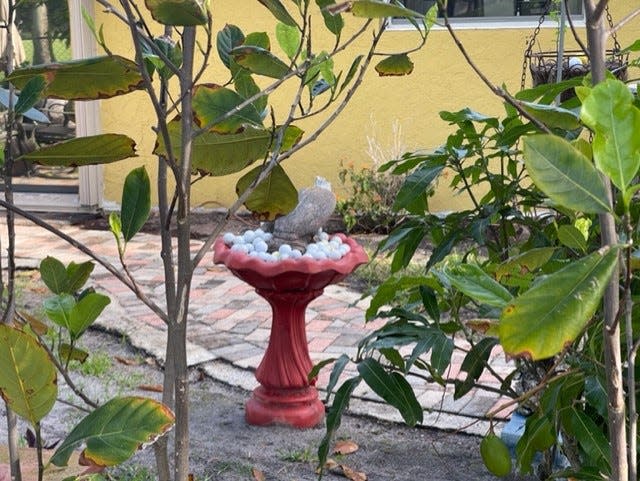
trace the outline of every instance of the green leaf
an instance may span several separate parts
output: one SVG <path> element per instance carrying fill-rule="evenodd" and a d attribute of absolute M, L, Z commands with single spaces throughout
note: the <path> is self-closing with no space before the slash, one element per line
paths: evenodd
<path fill-rule="evenodd" d="M 232 57 L 239 65 L 256 74 L 278 79 L 285 77 L 290 71 L 289 65 L 282 61 L 267 50 L 259 47 L 243 45 L 239 47 L 234 48 L 230 53 Z"/>
<path fill-rule="evenodd" d="M 404 276 L 400 277 L 390 277 L 379 286 L 370 302 L 365 314 L 365 318 L 368 322 L 373 319 L 381 308 L 393 300 L 398 293 L 404 290 L 415 288 L 427 283 L 427 278 L 423 276 Z"/>
<path fill-rule="evenodd" d="M 85 137 L 79 137 L 36 150 L 30 153 L 21 156 L 18 160 L 27 160 L 41 165 L 74 167 L 101 164 L 106 164 L 137 156 L 135 149 L 135 141 L 126 135 L 109 133 Z"/>
<path fill-rule="evenodd" d="M 192 146 L 192 171 L 214 176 L 222 176 L 238 172 L 250 165 L 255 161 L 264 157 L 268 151 L 272 136 L 268 130 L 248 128 L 241 132 L 234 134 L 220 134 L 213 132 L 205 132 L 194 138 Z M 181 127 L 179 119 L 169 123 L 168 128 L 173 152 L 175 157 L 180 161 L 181 133 Z M 161 137 L 158 137 L 158 143 L 153 153 L 159 155 L 168 155 Z"/>
<path fill-rule="evenodd" d="M 346 354 L 342 354 L 336 361 L 332 370 L 330 374 L 329 381 L 326 388 L 327 396 L 327 402 L 333 390 L 338 383 L 339 379 L 350 360 Z"/>
<path fill-rule="evenodd" d="M 626 85 L 618 80 L 610 79 L 593 87 L 589 96 L 584 100 L 581 113 L 581 118 L 594 132 L 593 149 L 594 159 L 597 167 L 609 177 L 614 185 L 623 191 L 628 187 L 637 173 L 640 166 L 640 110 L 633 105 L 634 98 Z"/>
<path fill-rule="evenodd" d="M 556 438 L 553 427 L 548 418 L 532 415 L 527 418 L 525 426 L 525 431 L 523 435 L 518 441 L 515 447 L 519 470 L 524 474 L 531 472 L 531 465 L 536 452 L 541 452 L 551 447 L 555 443 Z"/>
<path fill-rule="evenodd" d="M 16 114 L 18 115 L 26 112 L 34 106 L 37 101 L 41 98 L 41 95 L 46 86 L 45 80 L 43 76 L 35 76 L 29 80 L 21 91 L 17 102 L 14 108 Z"/>
<path fill-rule="evenodd" d="M 237 109 L 238 106 L 246 100 L 232 90 L 215 85 L 199 85 L 195 87 L 192 104 L 196 121 L 201 127 L 207 126 L 213 131 L 220 133 L 235 133 L 245 126 L 262 127 L 262 121 L 260 113 L 256 110 L 255 106 L 251 104 L 241 109 L 225 120 L 219 121 L 222 116 Z"/>
<path fill-rule="evenodd" d="M 524 157 L 527 170 L 534 183 L 554 202 L 568 208 L 587 213 L 604 213 L 610 210 L 605 187 L 600 175 L 591 162 L 579 151 L 566 141 L 553 135 L 536 135 L 524 137 Z"/>
<path fill-rule="evenodd" d="M 72 340 L 78 339 L 84 332 L 98 317 L 110 302 L 110 297 L 94 292 L 90 292 L 79 300 L 74 306 L 69 313 L 69 330 Z"/>
<path fill-rule="evenodd" d="M 181 46 L 169 37 L 165 36 L 161 36 L 153 39 L 155 45 L 167 58 L 174 67 L 178 68 L 182 65 L 183 58 Z M 160 77 L 166 80 L 170 78 L 174 75 L 174 71 L 166 65 L 159 55 L 145 44 L 143 47 L 143 57 L 146 62 L 152 66 L 150 70 L 150 76 L 154 69 L 157 70 Z"/>
<path fill-rule="evenodd" d="M 52 457 L 51 462 L 57 466 L 65 466 L 74 450 L 82 443 L 87 444 L 81 456 L 97 466 L 113 466 L 124 462 L 145 444 L 153 443 L 155 439 L 166 432 L 174 424 L 174 415 L 166 406 L 159 402 L 139 397 L 123 397 L 112 399 L 89 414 L 76 426 L 58 448 Z"/>
<path fill-rule="evenodd" d="M 122 226 L 120 216 L 118 212 L 112 212 L 109 216 L 109 225 L 111 231 L 118 239 L 122 233 Z"/>
<path fill-rule="evenodd" d="M 297 22 L 293 19 L 284 6 L 279 0 L 257 0 L 269 10 L 276 19 L 285 24 L 293 27 L 297 26 Z"/>
<path fill-rule="evenodd" d="M 364 57 L 363 55 L 358 55 L 354 60 L 351 65 L 349 70 L 345 78 L 340 87 L 340 93 L 344 90 L 352 80 L 357 72 L 359 66 L 361 62 Z"/>
<path fill-rule="evenodd" d="M 267 220 L 273 220 L 277 217 L 288 213 L 296 207 L 298 200 L 298 192 L 282 167 L 277 165 L 263 181 L 259 183 L 244 203 L 245 207 L 251 211 L 259 218 Z M 250 171 L 238 180 L 236 187 L 236 193 L 240 196 L 247 190 L 259 175 L 264 167 L 258 166 Z"/>
<path fill-rule="evenodd" d="M 335 0 L 316 0 L 316 3 L 321 10 L 325 25 L 330 32 L 339 37 L 344 26 L 344 21 L 342 17 L 339 13 L 333 13 L 326 8 L 336 4 Z"/>
<path fill-rule="evenodd" d="M 326 366 L 335 362 L 337 358 L 329 358 L 323 360 L 318 363 L 313 365 L 312 369 L 309 372 L 307 376 L 308 381 L 311 383 L 316 379 L 322 369 Z"/>
<path fill-rule="evenodd" d="M 81 289 L 87 281 L 95 266 L 93 262 L 88 261 L 78 264 L 72 261 L 66 268 L 67 284 L 67 292 L 74 293 Z"/>
<path fill-rule="evenodd" d="M 0 381 L 0 394 L 10 409 L 33 425 L 39 422 L 52 408 L 57 397 L 56 371 L 44 348 L 30 335 L 4 324 L 0 324 Z"/>
<path fill-rule="evenodd" d="M 405 209 L 414 204 L 416 198 L 423 198 L 424 207 L 426 208 L 426 194 L 428 189 L 444 168 L 444 163 L 438 159 L 429 159 L 413 172 L 407 176 L 402 186 L 398 192 L 395 200 L 393 204 L 393 210 L 398 211 Z"/>
<path fill-rule="evenodd" d="M 548 127 L 551 128 L 559 128 L 565 130 L 574 130 L 580 127 L 579 117 L 575 112 L 558 106 L 526 102 L 522 102 L 521 104 L 525 111 Z"/>
<path fill-rule="evenodd" d="M 151 206 L 150 193 L 150 181 L 145 167 L 144 166 L 131 170 L 127 176 L 124 184 L 121 205 L 121 217 L 122 231 L 125 242 L 129 242 L 145 223 L 149 215 Z"/>
<path fill-rule="evenodd" d="M 465 357 L 460 368 L 462 372 L 466 372 L 468 376 L 463 380 L 456 380 L 454 395 L 454 399 L 458 399 L 464 396 L 473 388 L 475 384 L 488 364 L 489 358 L 493 348 L 498 344 L 498 340 L 494 338 L 484 338 L 474 345 Z"/>
<path fill-rule="evenodd" d="M 414 64 L 410 59 L 407 54 L 395 54 L 387 57 L 378 63 L 375 67 L 376 72 L 381 76 L 402 76 L 411 74 L 414 68 Z"/>
<path fill-rule="evenodd" d="M 145 4 L 150 11 L 154 20 L 164 25 L 183 26 L 193 26 L 206 24 L 208 19 L 207 8 L 208 1 L 204 0 L 145 0 Z"/>
<path fill-rule="evenodd" d="M 73 296 L 67 293 L 63 293 L 47 299 L 43 302 L 43 306 L 48 317 L 55 323 L 70 332 L 70 314 L 76 302 Z"/>
<path fill-rule="evenodd" d="M 283 23 L 278 23 L 276 26 L 276 38 L 278 43 L 289 59 L 293 59 L 300 48 L 301 36 L 300 32 L 297 27 L 289 26 Z"/>
<path fill-rule="evenodd" d="M 358 364 L 358 371 L 363 379 L 372 390 L 399 411 L 407 425 L 412 426 L 423 421 L 423 411 L 410 385 L 404 377 L 397 372 L 387 373 L 380 363 L 369 357 Z"/>
<path fill-rule="evenodd" d="M 248 70 L 240 67 L 234 77 L 234 86 L 237 93 L 244 99 L 248 99 L 261 92 L 260 86 L 258 86 Z M 262 120 L 266 112 L 265 110 L 268 104 L 268 95 L 261 95 L 251 104 Z"/>
<path fill-rule="evenodd" d="M 515 272 L 522 274 L 533 272 L 546 264 L 551 258 L 556 250 L 554 247 L 543 247 L 528 250 L 521 254 L 510 258 L 498 266 L 495 271 L 495 277 L 499 282 L 504 277 L 512 275 Z"/>
<path fill-rule="evenodd" d="M 340 387 L 336 393 L 333 403 L 327 412 L 326 425 L 326 432 L 318 448 L 319 469 L 321 472 L 324 468 L 328 457 L 330 444 L 341 423 L 342 415 L 348 406 L 350 398 L 354 390 L 361 381 L 361 377 L 354 377 L 346 380 Z"/>
<path fill-rule="evenodd" d="M 55 258 L 50 256 L 48 256 L 42 260 L 39 267 L 41 278 L 50 291 L 56 294 L 69 293 L 68 288 L 68 281 L 66 268 L 62 262 Z"/>
<path fill-rule="evenodd" d="M 586 454 L 587 464 L 591 465 L 595 465 L 603 469 L 606 473 L 610 473 L 611 469 L 610 452 L 610 444 L 606 436 L 597 424 L 583 412 L 574 407 L 572 410 L 571 425 L 577 441 Z"/>
<path fill-rule="evenodd" d="M 227 24 L 223 29 L 218 32 L 216 39 L 216 46 L 218 54 L 224 65 L 228 68 L 230 68 L 230 59 L 231 61 L 230 53 L 233 49 L 243 44 L 245 40 L 245 37 L 241 29 L 235 25 Z"/>
<path fill-rule="evenodd" d="M 280 149 L 281 152 L 285 152 L 289 150 L 295 146 L 302 138 L 304 134 L 304 131 L 298 127 L 294 125 L 289 125 L 286 129 L 283 136 L 282 143 Z"/>
<path fill-rule="evenodd" d="M 376 18 L 384 19 L 388 17 L 413 18 L 421 18 L 425 15 L 398 5 L 375 0 L 356 0 L 351 3 L 351 12 L 354 16 L 373 19 Z"/>
<path fill-rule="evenodd" d="M 514 299 L 511 293 L 487 274 L 477 265 L 465 263 L 451 266 L 443 271 L 443 273 L 452 285 L 466 295 L 480 303 L 494 307 L 503 308 Z"/>
<path fill-rule="evenodd" d="M 618 261 L 618 248 L 603 248 L 542 279 L 534 286 L 505 307 L 502 313 L 499 326 L 499 335 L 501 343 L 506 353 L 515 357 L 526 357 L 533 360 L 544 359 L 555 355 L 580 334 L 598 307 L 608 281 Z"/>
<path fill-rule="evenodd" d="M 577 250 L 582 252 L 586 252 L 587 246 L 587 242 L 585 238 L 578 228 L 572 225 L 562 225 L 558 227 L 558 238 L 561 243 L 569 248 Z"/>
<path fill-rule="evenodd" d="M 144 81 L 135 63 L 118 55 L 111 55 L 67 62 L 17 69 L 7 78 L 19 89 L 24 88 L 30 79 L 37 76 L 43 76 L 47 82 L 47 86 L 41 96 L 71 100 L 95 100 L 114 97 L 128 93 L 143 87 Z"/>

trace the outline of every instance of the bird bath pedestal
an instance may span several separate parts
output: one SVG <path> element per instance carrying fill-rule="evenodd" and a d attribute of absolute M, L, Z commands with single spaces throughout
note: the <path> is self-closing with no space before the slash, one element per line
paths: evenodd
<path fill-rule="evenodd" d="M 307 305 L 321 294 L 327 285 L 341 281 L 357 267 L 367 261 L 367 253 L 352 239 L 342 235 L 343 243 L 348 243 L 351 249 L 341 260 L 287 259 L 274 262 L 267 262 L 238 251 L 232 251 L 219 237 L 214 246 L 214 262 L 223 264 L 236 276 L 254 287 L 257 293 L 268 301 L 272 308 L 273 317 L 269 342 L 266 352 L 255 374 L 260 386 L 256 388 L 246 404 L 245 414 L 248 423 L 255 425 L 283 424 L 299 428 L 308 428 L 318 425 L 324 418 L 324 406 L 319 399 L 314 380 L 309 381 L 308 376 L 313 364 L 309 356 L 305 325 L 305 313 Z"/>

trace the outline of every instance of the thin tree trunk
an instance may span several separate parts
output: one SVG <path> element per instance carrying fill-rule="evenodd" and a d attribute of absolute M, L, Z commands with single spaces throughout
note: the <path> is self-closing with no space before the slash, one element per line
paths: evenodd
<path fill-rule="evenodd" d="M 46 3 L 44 2 L 33 7 L 32 16 L 33 56 L 33 63 L 36 64 L 50 63 L 52 61 L 50 44 L 48 30 L 48 11 Z"/>
<path fill-rule="evenodd" d="M 625 416 L 625 405 L 622 370 L 620 325 L 618 315 L 620 303 L 619 296 L 619 267 L 617 267 L 605 292 L 604 301 L 604 345 L 608 401 L 608 425 L 611 448 L 611 481 L 628 481 L 627 446 Z M 606 79 L 605 70 L 606 31 L 602 12 L 607 0 L 584 0 L 587 31 L 587 43 L 590 56 L 592 79 L 594 85 Z M 600 214 L 601 244 L 606 247 L 619 243 L 612 214 Z M 610 199 L 610 204 L 613 205 L 610 180 L 605 179 Z"/>
<path fill-rule="evenodd" d="M 177 217 L 176 215 L 178 233 L 177 244 L 178 248 L 177 302 L 178 310 L 170 328 L 175 329 L 176 339 L 172 348 L 175 359 L 175 403 L 176 425 L 175 448 L 175 481 L 187 481 L 189 473 L 189 396 L 188 373 L 186 350 L 186 340 L 190 285 L 192 280 L 190 225 L 190 193 L 191 161 L 193 126 L 192 121 L 192 91 L 193 59 L 195 48 L 195 27 L 185 27 L 182 38 L 183 52 L 182 78 L 180 79 L 182 132 L 181 160 L 181 175 L 177 180 L 181 185 L 181 194 L 178 200 Z"/>

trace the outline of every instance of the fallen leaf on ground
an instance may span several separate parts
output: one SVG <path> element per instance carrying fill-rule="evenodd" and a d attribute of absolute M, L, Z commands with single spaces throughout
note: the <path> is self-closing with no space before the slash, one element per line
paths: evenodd
<path fill-rule="evenodd" d="M 342 467 L 343 473 L 344 476 L 351 481 L 367 481 L 367 476 L 365 473 L 356 471 L 352 469 L 345 465 L 339 465 Z"/>
<path fill-rule="evenodd" d="M 135 366 L 140 364 L 140 362 L 134 359 L 121 357 L 122 356 L 114 356 L 115 360 L 120 363 L 126 365 L 131 366 Z"/>
<path fill-rule="evenodd" d="M 367 481 L 368 479 L 366 473 L 356 471 L 346 465 L 342 464 L 338 464 L 332 461 L 331 465 L 328 461 L 325 465 L 327 470 L 334 474 L 343 476 L 351 481 Z"/>
<path fill-rule="evenodd" d="M 138 385 L 138 389 L 145 391 L 155 392 L 162 393 L 163 391 L 163 386 L 159 384 L 147 385 L 149 384 L 144 384 L 142 385 Z"/>
<path fill-rule="evenodd" d="M 254 467 L 253 469 L 252 467 L 252 475 L 255 480 L 256 481 L 266 481 L 266 478 L 263 472 L 258 469 Z"/>
<path fill-rule="evenodd" d="M 356 443 L 350 440 L 341 440 L 336 442 L 334 448 L 333 452 L 336 454 L 345 455 L 353 453 L 357 451 L 359 447 Z"/>

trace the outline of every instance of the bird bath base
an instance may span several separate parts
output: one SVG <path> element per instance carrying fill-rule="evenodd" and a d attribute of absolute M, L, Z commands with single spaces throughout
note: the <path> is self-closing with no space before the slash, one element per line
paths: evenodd
<path fill-rule="evenodd" d="M 233 251 L 219 238 L 214 245 L 214 263 L 222 263 L 235 275 L 255 288 L 256 292 L 268 301 L 272 308 L 273 316 L 269 341 L 265 354 L 255 374 L 260 386 L 254 390 L 252 396 L 246 403 L 245 416 L 248 423 L 256 425 L 283 424 L 298 428 L 309 428 L 318 425 L 324 418 L 324 406 L 319 399 L 315 384 L 315 379 L 309 380 L 308 375 L 314 365 L 309 356 L 306 334 L 305 315 L 307 305 L 321 294 L 327 285 L 341 281 L 359 265 L 367 261 L 366 252 L 352 239 L 342 236 L 343 242 L 350 244 L 351 251 L 339 260 L 290 259 L 269 263 L 237 251 Z"/>

